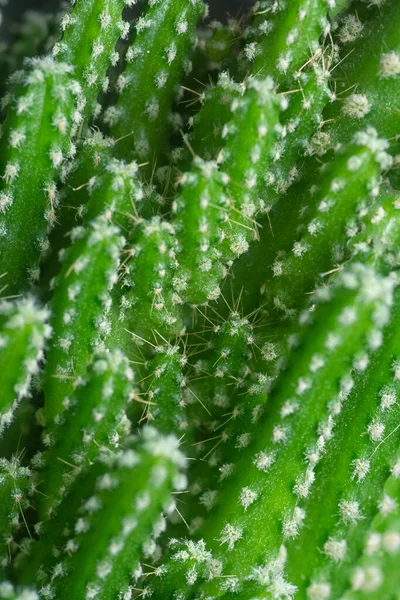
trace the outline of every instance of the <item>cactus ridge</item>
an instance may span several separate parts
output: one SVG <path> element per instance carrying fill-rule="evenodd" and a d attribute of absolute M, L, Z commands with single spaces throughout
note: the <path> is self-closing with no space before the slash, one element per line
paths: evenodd
<path fill-rule="evenodd" d="M 117 64 L 119 60 L 119 54 L 116 50 L 116 45 L 119 38 L 126 39 L 129 32 L 129 23 L 123 20 L 122 13 L 125 6 L 131 6 L 136 3 L 132 0 L 91 0 L 87 2 L 74 2 L 71 12 L 65 14 L 61 20 L 62 39 L 54 44 L 52 54 L 57 61 L 61 60 L 74 66 L 74 71 L 82 85 L 81 105 L 82 109 L 79 125 L 98 113 L 101 108 L 97 103 L 97 97 L 100 91 L 107 92 L 109 85 L 109 81 L 106 74 L 109 67 Z"/>
<path fill-rule="evenodd" d="M 167 148 L 168 133 L 174 126 L 175 121 L 179 128 L 179 115 L 172 114 L 171 105 L 179 90 L 179 83 L 184 71 L 191 68 L 187 55 L 193 40 L 194 32 L 198 19 L 204 14 L 205 6 L 201 0 L 185 1 L 166 0 L 163 2 L 149 1 L 147 11 L 134 22 L 135 35 L 125 57 L 126 63 L 125 70 L 116 81 L 116 89 L 119 96 L 116 105 L 108 108 L 104 116 L 106 123 L 110 126 L 113 137 L 118 138 L 124 136 L 116 151 L 121 155 L 138 158 L 142 162 L 149 161 L 152 166 L 157 159 L 163 159 Z M 158 43 L 155 48 L 155 39 Z"/>
<path fill-rule="evenodd" d="M 0 434 L 10 425 L 13 420 L 16 411 L 22 399 L 29 397 L 32 391 L 33 380 L 38 373 L 42 363 L 47 342 L 52 333 L 51 328 L 48 322 L 50 315 L 46 308 L 39 307 L 33 298 L 28 297 L 15 301 L 3 301 L 0 305 L 1 332 L 0 337 L 0 349 L 1 363 L 3 367 L 1 375 Z"/>
<path fill-rule="evenodd" d="M 138 556 L 142 549 L 150 558 L 156 549 L 156 540 L 166 526 L 162 513 L 175 509 L 171 493 L 185 485 L 185 477 L 181 475 L 185 465 L 185 459 L 179 448 L 178 440 L 172 435 L 162 436 L 152 427 L 142 429 L 142 439 L 129 442 L 127 447 L 115 452 L 101 454 L 87 479 L 83 483 L 78 479 L 70 496 L 59 506 L 52 528 L 42 524 L 40 528 L 41 539 L 36 543 L 35 556 L 36 571 L 31 574 L 42 586 L 40 594 L 52 593 L 62 598 L 73 592 L 79 597 L 91 597 L 95 594 L 106 599 L 111 594 L 126 593 L 132 573 L 137 570 L 136 578 L 140 575 Z M 114 506 L 115 518 L 110 520 L 105 519 L 110 503 Z M 79 576 L 72 582 L 67 575 L 77 568 L 80 563 Z"/>
<path fill-rule="evenodd" d="M 74 122 L 75 96 L 80 93 L 80 84 L 71 78 L 73 67 L 64 63 L 57 63 L 50 58 L 30 60 L 27 70 L 17 74 L 17 83 L 8 98 L 9 108 L 3 127 L 1 143 L 1 163 L 2 181 L 0 194 L 1 226 L 0 254 L 2 274 L 6 274 L 9 293 L 13 293 L 21 284 L 27 286 L 27 279 L 35 281 L 39 278 L 39 258 L 48 251 L 47 230 L 55 224 L 59 197 L 57 184 L 64 161 L 75 153 L 76 148 L 69 134 Z M 37 156 L 42 156 L 36 168 L 35 161 Z"/>

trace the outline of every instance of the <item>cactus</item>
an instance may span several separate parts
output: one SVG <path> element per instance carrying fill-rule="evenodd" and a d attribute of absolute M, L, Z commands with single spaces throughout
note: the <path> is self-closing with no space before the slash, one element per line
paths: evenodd
<path fill-rule="evenodd" d="M 2 371 L 0 376 L 1 386 L 0 433 L 13 421 L 15 412 L 22 399 L 28 396 L 31 392 L 32 379 L 38 374 L 43 360 L 46 343 L 51 335 L 51 329 L 49 323 L 49 311 L 37 305 L 33 298 L 26 298 L 14 302 L 3 300 L 0 304 L 1 323 L 0 346 L 0 356 Z"/>
<path fill-rule="evenodd" d="M 399 53 L 399 41 L 396 33 L 400 17 L 399 7 L 397 3 L 390 2 L 384 3 L 380 6 L 376 3 L 369 3 L 369 10 L 360 2 L 351 7 L 350 14 L 342 19 L 339 29 L 339 41 L 343 46 L 343 54 L 347 56 L 335 72 L 337 79 L 337 87 L 340 91 L 341 102 L 326 112 L 326 120 L 334 119 L 333 123 L 327 125 L 332 144 L 343 141 L 343 130 L 347 131 L 346 137 L 362 124 L 374 126 L 384 138 L 389 139 L 399 134 L 390 99 L 398 93 L 398 70 L 397 61 Z M 378 26 L 382 33 L 374 39 L 374 48 L 371 55 L 367 50 L 365 42 Z M 353 22 L 352 34 L 343 34 L 351 18 Z M 339 81 L 345 71 L 346 77 L 346 85 Z"/>
<path fill-rule="evenodd" d="M 14 536 L 22 526 L 27 528 L 28 534 L 31 535 L 23 512 L 29 505 L 29 496 L 31 484 L 30 478 L 31 472 L 29 468 L 22 465 L 19 457 L 14 456 L 9 460 L 2 458 L 0 462 L 0 483 L 1 505 L 1 517 L 2 521 L 1 534 L 1 568 L 3 574 L 5 568 L 10 561 L 15 549 L 14 545 L 15 541 Z"/>
<path fill-rule="evenodd" d="M 78 0 L 74 5 L 73 10 L 65 15 L 61 20 L 62 39 L 53 46 L 52 53 L 56 60 L 60 60 L 74 66 L 74 72 L 81 82 L 82 92 L 82 107 L 80 123 L 98 113 L 97 98 L 100 91 L 107 92 L 109 84 L 106 74 L 108 67 L 116 65 L 120 59 L 115 47 L 119 38 L 126 39 L 129 32 L 129 23 L 122 20 L 122 12 L 125 5 L 129 7 L 135 4 L 135 0 L 108 0 L 84 2 Z"/>
<path fill-rule="evenodd" d="M 148 12 L 137 20 L 134 26 L 136 33 L 133 44 L 128 49 L 126 55 L 126 68 L 117 81 L 117 91 L 120 95 L 116 106 L 109 108 L 105 119 L 111 126 L 112 135 L 116 138 L 125 137 L 118 146 L 118 151 L 125 157 L 133 156 L 144 162 L 149 160 L 151 166 L 159 159 L 163 159 L 167 148 L 168 134 L 174 119 L 171 105 L 178 93 L 179 82 L 184 70 L 189 68 L 188 52 L 193 41 L 194 31 L 198 20 L 206 10 L 202 0 L 168 0 L 161 2 L 157 0 L 148 0 Z"/>
<path fill-rule="evenodd" d="M 399 3 L 395 0 L 253 0 L 248 13 L 216 22 L 213 1 L 208 8 L 201 0 L 74 0 L 67 14 L 46 16 L 38 32 L 30 15 L 9 43 L 2 80 L 4 119 L 0 142 L 0 491 L 1 506 L 0 598 L 18 600 L 132 600 L 151 597 L 155 600 L 360 600 L 367 597 L 391 600 L 398 597 L 400 540 L 400 431 L 398 413 L 400 370 L 399 213 L 398 170 Z M 55 42 L 54 30 L 59 20 L 62 34 Z"/>
<path fill-rule="evenodd" d="M 55 310 L 53 321 L 54 337 L 48 355 L 46 382 L 44 388 L 47 399 L 44 409 L 45 418 L 52 420 L 62 411 L 63 402 L 79 381 L 94 349 L 103 347 L 112 330 L 110 312 L 112 305 L 111 291 L 117 280 L 122 250 L 125 244 L 125 239 L 121 231 L 129 237 L 132 222 L 135 218 L 135 199 L 141 200 L 140 186 L 135 177 L 137 167 L 136 163 L 125 164 L 121 161 L 113 160 L 107 165 L 106 172 L 91 181 L 92 192 L 86 210 L 82 226 L 75 227 L 70 233 L 73 242 L 71 246 L 60 253 L 64 268 L 56 277 L 52 306 Z M 63 349 L 63 357 L 59 355 L 59 348 Z"/>
<path fill-rule="evenodd" d="M 267 72 L 282 81 L 288 73 L 294 74 L 311 55 L 320 51 L 319 40 L 322 33 L 325 37 L 329 32 L 329 28 L 327 8 L 336 4 L 327 0 L 297 0 L 289 5 L 268 1 L 256 3 L 254 11 L 255 15 L 255 20 L 250 31 L 254 35 L 254 40 L 247 43 L 243 51 L 246 59 L 254 64 L 255 71 Z"/>
<path fill-rule="evenodd" d="M 179 449 L 179 442 L 173 435 L 162 436 L 151 427 L 142 429 L 142 440 L 131 441 L 126 448 L 114 453 L 101 455 L 98 463 L 94 465 L 88 479 L 82 483 L 78 481 L 72 493 L 58 509 L 56 521 L 52 527 L 43 523 L 41 539 L 34 551 L 37 571 L 32 569 L 32 576 L 42 585 L 39 594 L 56 594 L 61 599 L 72 593 L 78 597 L 111 597 L 128 592 L 130 579 L 138 568 L 138 557 L 142 551 L 150 557 L 156 550 L 155 540 L 162 533 L 165 523 L 162 511 L 174 510 L 171 493 L 174 489 L 179 491 L 185 483 L 185 477 L 180 474 L 185 465 L 185 458 Z M 114 513 L 113 519 L 105 519 L 111 506 Z M 73 571 L 79 575 L 71 580 L 67 575 Z M 78 564 L 85 568 L 76 570 Z"/>
<path fill-rule="evenodd" d="M 59 306 L 53 320 L 54 336 L 46 367 L 47 374 L 44 389 L 47 399 L 44 410 L 46 420 L 53 420 L 63 409 L 63 404 L 79 381 L 94 349 L 101 349 L 104 339 L 110 332 L 110 324 L 108 316 L 111 306 L 110 290 L 118 277 L 117 272 L 124 240 L 115 226 L 108 223 L 105 216 L 101 215 L 90 223 L 88 229 L 78 228 L 71 231 L 75 242 L 67 252 L 66 261 L 53 297 L 53 306 Z"/>
<path fill-rule="evenodd" d="M 43 434 L 43 443 L 49 450 L 36 456 L 36 462 L 44 467 L 44 472 L 39 475 L 43 482 L 42 491 L 44 495 L 42 503 L 43 520 L 53 511 L 75 479 L 90 465 L 99 453 L 109 446 L 118 448 L 120 440 L 131 429 L 124 410 L 128 407 L 133 392 L 129 389 L 135 376 L 127 360 L 120 352 L 97 353 L 75 391 L 63 404 L 64 411 L 54 421 L 49 423 Z M 57 455 L 57 461 L 52 460 L 53 455 Z M 100 396 L 104 402 L 99 402 Z"/>
<path fill-rule="evenodd" d="M 58 200 L 57 181 L 60 169 L 65 159 L 74 154 L 75 148 L 69 133 L 74 119 L 74 95 L 80 88 L 80 84 L 71 79 L 72 67 L 63 63 L 57 63 L 49 58 L 31 60 L 28 72 L 17 75 L 17 83 L 7 98 L 10 107 L 3 127 L 1 143 L 1 169 L 3 179 L 1 193 L 1 237 L 0 246 L 1 272 L 6 274 L 6 280 L 10 294 L 20 288 L 21 284 L 26 284 L 27 277 L 34 281 L 39 278 L 38 264 L 40 255 L 48 251 L 47 229 L 55 223 Z"/>
<path fill-rule="evenodd" d="M 0 59 L 2 71 L 4 78 L 1 84 L 1 92 L 3 95 L 6 91 L 6 75 L 10 76 L 17 70 L 23 68 L 24 60 L 48 52 L 54 43 L 54 37 L 58 35 L 59 19 L 59 14 L 45 13 L 32 10 L 27 10 L 23 15 L 21 23 L 11 23 L 11 41 L 7 44 L 1 42 L 2 54 Z"/>
<path fill-rule="evenodd" d="M 15 588 L 13 584 L 9 581 L 3 581 L 0 585 L 0 592 L 1 598 L 5 599 L 14 600 L 39 600 L 39 597 L 36 591 L 31 588 L 23 588 L 21 589 Z"/>
<path fill-rule="evenodd" d="M 346 239 L 346 233 L 351 235 L 351 218 L 361 210 L 370 196 L 375 196 L 379 194 L 380 171 L 388 169 L 393 161 L 386 151 L 388 145 L 386 141 L 378 139 L 376 130 L 370 128 L 365 132 L 360 132 L 355 135 L 353 143 L 341 149 L 333 163 L 325 166 L 321 182 L 311 193 L 311 200 L 307 204 L 304 197 L 298 209 L 305 212 L 307 221 L 300 236 L 296 236 L 296 227 L 292 228 L 290 238 L 298 237 L 290 249 L 284 247 L 277 249 L 277 256 L 271 267 L 273 278 L 265 283 L 268 308 L 275 306 L 287 315 L 299 302 L 299 294 L 312 291 L 315 277 L 335 267 L 340 264 Z M 323 247 L 318 244 L 319 235 L 323 231 Z M 358 177 L 354 178 L 354 170 L 358 171 Z M 296 205 L 290 209 L 296 214 Z"/>

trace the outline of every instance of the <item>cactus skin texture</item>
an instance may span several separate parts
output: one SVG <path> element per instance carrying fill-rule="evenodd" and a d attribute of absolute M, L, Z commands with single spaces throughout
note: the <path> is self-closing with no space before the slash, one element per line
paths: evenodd
<path fill-rule="evenodd" d="M 54 335 L 46 369 L 48 374 L 44 388 L 47 399 L 44 409 L 45 419 L 52 421 L 63 409 L 63 403 L 78 382 L 93 350 L 102 346 L 110 328 L 108 316 L 111 300 L 109 292 L 115 282 L 124 240 L 117 227 L 107 222 L 105 216 L 101 215 L 92 221 L 86 230 L 81 226 L 71 232 L 76 242 L 66 251 L 64 268 L 59 276 L 59 281 L 55 283 L 55 291 L 53 303 L 59 307 L 53 323 Z M 64 349 L 62 356 L 59 352 L 59 348 Z"/>
<path fill-rule="evenodd" d="M 130 156 L 140 158 L 142 162 L 150 161 L 151 165 L 159 158 L 165 160 L 165 151 L 168 150 L 167 140 L 174 118 L 172 111 L 172 103 L 179 91 L 179 82 L 183 73 L 190 65 L 187 56 L 193 41 L 194 32 L 198 19 L 204 14 L 205 8 L 202 0 L 166 0 L 162 2 L 158 0 L 148 0 L 148 11 L 134 23 L 135 37 L 126 54 L 126 69 L 117 81 L 117 91 L 120 95 L 117 104 L 106 115 L 106 120 L 111 126 L 112 135 L 116 138 L 126 136 L 118 146 L 118 151 L 125 158 Z"/>
<path fill-rule="evenodd" d="M 396 0 L 253 0 L 247 10 L 216 22 L 217 1 L 179 0 L 73 0 L 65 13 L 42 17 L 27 15 L 4 44 L 4 75 L 0 79 L 4 120 L 0 133 L 0 600 L 376 600 L 399 600 L 400 514 L 400 204 L 399 167 L 400 3 Z"/>
<path fill-rule="evenodd" d="M 44 526 L 44 531 L 35 553 L 35 561 L 39 565 L 38 579 L 44 579 L 43 584 L 60 598 L 68 597 L 72 592 L 78 597 L 89 597 L 91 593 L 104 598 L 127 592 L 130 578 L 137 567 L 141 549 L 150 557 L 155 550 L 154 540 L 161 534 L 165 525 L 162 511 L 174 510 L 171 493 L 174 489 L 179 491 L 186 481 L 180 474 L 187 461 L 179 449 L 178 440 L 172 435 L 162 436 L 152 427 L 142 429 L 142 440 L 131 443 L 131 447 L 100 457 L 100 462 L 94 466 L 87 480 L 77 485 L 72 493 L 59 508 L 55 524 L 50 528 Z M 64 576 L 79 566 L 79 575 L 72 581 Z M 64 556 L 61 562 L 51 549 L 56 546 Z M 113 505 L 114 519 L 105 518 Z M 66 523 L 72 527 L 69 535 L 65 537 Z M 82 484 L 88 496 L 82 495 Z"/>
<path fill-rule="evenodd" d="M 29 505 L 30 479 L 31 472 L 29 468 L 21 465 L 21 461 L 18 457 L 14 456 L 9 460 L 2 458 L 0 462 L 0 485 L 1 507 L 1 568 L 3 573 L 6 566 L 10 561 L 11 553 L 13 549 L 14 541 L 13 535 L 22 527 L 28 527 L 24 521 L 23 512 Z"/>
<path fill-rule="evenodd" d="M 64 16 L 61 21 L 62 39 L 53 46 L 52 53 L 54 58 L 74 66 L 74 71 L 82 85 L 82 107 L 81 122 L 98 112 L 97 99 L 99 92 L 108 90 L 109 82 L 106 75 L 108 67 L 116 65 L 120 59 L 115 47 L 119 38 L 126 39 L 129 32 L 129 24 L 122 19 L 122 12 L 125 6 L 131 6 L 135 4 L 134 0 L 103 0 L 99 2 L 95 0 L 85 1 L 75 0 L 72 11 Z"/>
<path fill-rule="evenodd" d="M 118 351 L 108 353 L 98 353 L 84 375 L 82 381 L 68 401 L 64 403 L 65 411 L 59 415 L 54 425 L 50 423 L 43 435 L 44 444 L 52 450 L 36 458 L 37 462 L 44 463 L 45 472 L 41 474 L 44 499 L 42 503 L 46 506 L 49 515 L 61 500 L 52 498 L 61 494 L 61 499 L 76 477 L 90 465 L 102 449 L 109 447 L 118 447 L 120 439 L 130 431 L 130 424 L 123 409 L 129 405 L 132 383 L 134 376 L 126 358 Z M 50 460 L 53 453 L 57 456 L 57 461 Z M 80 443 L 76 440 L 81 433 Z M 104 402 L 98 401 L 101 396 Z M 71 460 L 75 466 L 71 467 Z"/>
<path fill-rule="evenodd" d="M 248 61 L 254 61 L 254 69 L 275 76 L 281 81 L 288 73 L 294 74 L 311 55 L 320 50 L 319 41 L 320 35 L 329 33 L 329 25 L 327 19 L 327 9 L 330 3 L 325 0 L 296 0 L 290 3 L 271 2 L 267 0 L 256 4 L 254 28 L 255 40 L 244 47 L 244 53 Z"/>
<path fill-rule="evenodd" d="M 51 335 L 51 328 L 48 323 L 50 314 L 48 310 L 37 305 L 32 297 L 12 302 L 4 300 L 0 302 L 0 317 L 1 321 L 0 336 L 0 359 L 2 367 L 0 378 L 1 392 L 0 427 L 0 434 L 12 422 L 16 409 L 23 398 L 30 395 L 32 379 L 37 374 L 43 361 L 46 342 Z"/>
<path fill-rule="evenodd" d="M 74 154 L 75 148 L 68 133 L 73 123 L 74 103 L 74 92 L 81 87 L 71 79 L 72 67 L 63 63 L 55 63 L 50 57 L 42 60 L 32 59 L 30 68 L 19 76 L 21 80 L 10 94 L 10 107 L 3 127 L 1 143 L 1 169 L 3 179 L 0 192 L 1 204 L 0 224 L 1 228 L 0 252 L 1 272 L 7 274 L 8 292 L 12 293 L 27 281 L 28 277 L 32 280 L 37 280 L 39 276 L 38 264 L 40 255 L 48 251 L 47 228 L 55 224 L 58 201 L 57 181 L 61 166 L 66 158 Z"/>

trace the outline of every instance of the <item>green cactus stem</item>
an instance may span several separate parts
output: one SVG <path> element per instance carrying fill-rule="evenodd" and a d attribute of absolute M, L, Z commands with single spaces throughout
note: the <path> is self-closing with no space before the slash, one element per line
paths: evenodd
<path fill-rule="evenodd" d="M 296 307 L 301 306 L 301 295 L 311 292 L 318 276 L 337 267 L 345 257 L 343 250 L 347 236 L 352 233 L 351 220 L 364 206 L 369 197 L 378 195 L 380 171 L 390 168 L 392 160 L 387 152 L 388 144 L 385 140 L 379 140 L 376 131 L 371 128 L 364 132 L 360 132 L 354 136 L 353 143 L 341 149 L 332 163 L 324 168 L 321 184 L 312 189 L 311 200 L 308 205 L 303 201 L 300 210 L 306 213 L 306 222 L 300 235 L 296 236 L 294 226 L 289 236 L 293 247 L 278 249 L 275 259 L 271 266 L 272 276 L 265 282 L 265 291 L 268 308 L 273 312 L 274 306 L 288 317 Z M 296 206 L 293 211 L 296 220 Z M 322 246 L 317 242 L 323 239 Z M 292 242 L 294 232 L 296 239 Z"/>
<path fill-rule="evenodd" d="M 47 309 L 39 307 L 33 298 L 28 298 L 15 301 L 0 301 L 0 362 L 2 366 L 0 376 L 1 397 L 0 402 L 0 435 L 12 422 L 21 400 L 29 396 L 31 392 L 32 379 L 38 374 L 43 360 L 46 343 L 51 335 L 51 329 L 48 323 L 50 315 Z"/>
<path fill-rule="evenodd" d="M 39 581 L 41 595 L 54 594 L 59 598 L 69 598 L 72 593 L 77 598 L 111 598 L 126 593 L 130 588 L 130 580 L 140 574 L 139 558 L 143 552 L 150 557 L 156 550 L 156 540 L 165 527 L 165 520 L 161 512 L 175 509 L 171 494 L 174 489 L 178 491 L 186 484 L 182 471 L 186 462 L 179 448 L 178 440 L 172 435 L 162 436 L 152 426 L 142 429 L 141 437 L 128 447 L 114 453 L 106 454 L 93 466 L 90 479 L 82 483 L 78 480 L 70 495 L 60 507 L 52 526 L 44 526 L 40 541 L 36 543 L 34 558 L 36 572 L 32 569 L 32 576 Z M 113 517 L 109 518 L 111 508 Z"/>
<path fill-rule="evenodd" d="M 217 162 L 205 162 L 196 158 L 192 170 L 181 176 L 182 191 L 173 206 L 177 235 L 181 250 L 178 259 L 179 267 L 172 282 L 176 293 L 185 301 L 198 304 L 218 298 L 220 294 L 219 283 L 223 273 L 219 253 L 215 247 L 215 243 L 218 238 L 220 224 L 224 215 L 224 210 L 227 200 L 224 190 L 223 183 L 228 180 L 225 175 L 219 173 Z"/>
<path fill-rule="evenodd" d="M 56 44 L 52 34 L 59 14 L 45 19 L 38 35 L 28 17 L 16 39 L 3 42 L 6 77 L 0 78 L 6 112 L 0 138 L 0 373 L 0 600 L 363 600 L 400 600 L 400 436 L 399 413 L 400 377 L 400 230 L 399 155 L 400 7 L 398 0 L 253 0 L 245 13 L 217 22 L 219 3 L 187 0 L 71 0 Z M 22 54 L 50 52 L 54 55 L 23 60 Z M 23 70 L 7 77 L 12 62 Z"/>
<path fill-rule="evenodd" d="M 112 304 L 111 290 L 118 280 L 118 271 L 125 240 L 121 231 L 129 238 L 137 216 L 135 203 L 142 200 L 142 189 L 136 178 L 137 166 L 135 162 L 129 164 L 113 159 L 107 165 L 104 172 L 93 177 L 90 182 L 90 196 L 84 212 L 83 225 L 78 226 L 71 231 L 72 246 L 60 252 L 63 268 L 56 278 L 52 306 L 54 310 L 53 320 L 54 338 L 48 356 L 44 389 L 48 400 L 45 405 L 45 418 L 52 420 L 62 409 L 62 403 L 73 389 L 85 369 L 94 348 L 99 348 L 111 334 L 112 322 L 110 315 Z M 63 358 L 58 354 L 63 347 Z"/>
<path fill-rule="evenodd" d="M 5 580 L 0 583 L 0 597 L 3 600 L 39 600 L 39 597 L 35 590 L 31 588 L 21 588 L 23 589 L 15 588 L 14 585 L 9 581 Z"/>
<path fill-rule="evenodd" d="M 217 161 L 220 153 L 225 144 L 223 136 L 224 128 L 231 118 L 231 105 L 234 99 L 238 98 L 244 92 L 244 87 L 234 81 L 227 71 L 220 73 L 216 84 L 205 91 L 200 99 L 201 105 L 199 112 L 194 115 L 189 121 L 189 126 L 193 127 L 193 131 L 187 136 L 191 147 L 197 156 L 206 161 L 214 160 Z M 179 153 L 184 156 L 185 160 L 178 161 L 178 165 L 182 170 L 182 164 L 187 169 L 189 165 L 190 152 Z M 176 151 L 174 155 L 178 154 L 178 158 L 182 158 Z"/>
<path fill-rule="evenodd" d="M 122 138 L 116 149 L 120 156 L 138 158 L 142 162 L 150 161 L 149 174 L 157 160 L 165 160 L 165 153 L 168 149 L 168 138 L 173 122 L 172 104 L 179 92 L 179 83 L 184 72 L 190 65 L 187 55 L 193 42 L 194 32 L 198 20 L 205 13 L 205 6 L 201 0 L 163 0 L 148 0 L 148 10 L 133 24 L 136 32 L 133 42 L 126 54 L 126 63 L 124 71 L 117 80 L 117 90 L 119 97 L 116 105 L 108 109 L 105 114 L 106 121 L 111 127 L 112 136 L 116 139 Z"/>
<path fill-rule="evenodd" d="M 385 483 L 383 495 L 379 504 L 379 511 L 373 520 L 366 536 L 362 555 L 351 571 L 351 580 L 349 588 L 342 596 L 342 600 L 353 600 L 365 598 L 381 598 L 384 594 L 388 597 L 395 597 L 398 590 L 398 576 L 395 565 L 398 560 L 400 545 L 399 516 L 397 510 L 387 511 L 391 499 L 393 504 L 400 500 L 399 489 L 399 459 L 391 467 L 391 474 Z"/>
<path fill-rule="evenodd" d="M 255 39 L 247 43 L 244 49 L 244 56 L 250 63 L 255 73 L 260 73 L 262 77 L 267 74 L 272 76 L 279 82 L 284 82 L 287 76 L 293 76 L 311 56 L 321 51 L 319 41 L 321 35 L 327 36 L 330 30 L 328 19 L 328 10 L 336 4 L 329 0 L 296 0 L 290 3 L 283 3 L 266 0 L 256 3 L 254 11 L 254 22 L 249 30 Z"/>
<path fill-rule="evenodd" d="M 48 251 L 47 230 L 53 226 L 56 219 L 58 200 L 57 181 L 61 167 L 65 159 L 74 155 L 75 147 L 71 142 L 70 133 L 74 117 L 74 95 L 80 92 L 80 85 L 71 79 L 72 67 L 63 63 L 57 63 L 49 58 L 31 60 L 29 69 L 17 78 L 21 80 L 10 94 L 8 114 L 3 127 L 1 142 L 1 159 L 0 170 L 3 178 L 0 194 L 0 272 L 6 274 L 7 292 L 12 293 L 25 285 L 28 279 L 37 280 L 39 276 L 39 257 Z"/>
<path fill-rule="evenodd" d="M 127 272 L 123 282 L 124 288 L 120 303 L 120 319 L 124 327 L 130 330 L 137 342 L 141 338 L 147 341 L 151 341 L 154 332 L 170 337 L 179 334 L 182 328 L 180 305 L 184 302 L 174 290 L 171 284 L 177 264 L 176 254 L 177 250 L 177 242 L 174 229 L 170 223 L 156 217 L 148 221 L 143 221 L 139 228 L 134 253 L 127 266 Z"/>
<path fill-rule="evenodd" d="M 14 535 L 23 527 L 28 530 L 28 535 L 31 535 L 24 517 L 24 511 L 29 505 L 29 493 L 31 492 L 30 469 L 21 465 L 21 461 L 18 457 L 14 456 L 9 460 L 2 458 L 0 460 L 0 495 L 1 501 L 0 505 L 1 527 L 1 542 L 0 567 L 2 570 L 8 565 L 15 550 L 14 541 Z"/>
<path fill-rule="evenodd" d="M 142 384 L 144 398 L 146 402 L 142 418 L 157 427 L 160 432 L 184 432 L 189 428 L 184 409 L 185 405 L 182 389 L 186 386 L 182 371 L 186 361 L 185 355 L 181 352 L 179 346 L 173 346 L 169 344 L 165 344 L 156 348 L 154 358 L 148 366 L 146 377 Z"/>
<path fill-rule="evenodd" d="M 344 18 L 339 29 L 338 37 L 343 47 L 343 60 L 335 73 L 339 103 L 329 108 L 324 116 L 328 122 L 327 130 L 332 145 L 340 143 L 362 126 L 370 125 L 376 128 L 381 136 L 389 140 L 398 136 L 398 126 L 396 114 L 391 100 L 399 94 L 400 76 L 400 43 L 397 33 L 400 21 L 400 8 L 397 2 L 371 3 L 368 9 L 364 3 L 357 2 L 351 9 L 350 14 Z M 367 40 L 371 40 L 372 46 L 367 47 Z M 379 36 L 372 35 L 379 29 Z M 342 79 L 345 74 L 345 83 Z M 334 123 L 328 123 L 332 119 Z"/>
<path fill-rule="evenodd" d="M 119 351 L 95 354 L 93 361 L 89 366 L 79 385 L 63 404 L 64 412 L 58 415 L 54 423 L 50 423 L 42 435 L 44 444 L 49 450 L 34 457 L 34 465 L 45 466 L 40 474 L 41 488 L 43 495 L 41 504 L 42 520 L 48 519 L 61 501 L 73 481 L 84 472 L 100 453 L 108 448 L 118 448 L 121 440 L 130 432 L 130 424 L 125 412 L 132 398 L 134 374 L 126 358 Z M 54 461 L 53 454 L 57 457 Z"/>
<path fill-rule="evenodd" d="M 369 336 L 371 351 L 381 342 L 382 329 L 387 322 L 393 284 L 389 277 L 381 277 L 369 266 L 356 264 L 340 276 L 332 300 L 320 308 L 314 316 L 314 327 L 306 338 L 312 340 L 311 355 L 306 345 L 300 347 L 272 402 L 266 429 L 261 421 L 252 439 L 248 440 L 239 463 L 231 466 L 230 474 L 217 499 L 213 515 L 207 519 L 207 528 L 201 532 L 213 553 L 213 557 L 221 562 L 224 572 L 232 576 L 238 587 L 256 569 L 262 565 L 258 562 L 266 555 L 274 558 L 282 544 L 287 544 L 300 535 L 307 515 L 310 494 L 322 464 L 327 458 L 331 438 L 336 434 L 335 413 L 340 414 L 342 402 L 350 395 L 354 383 L 351 374 L 352 365 L 361 364 L 361 355 L 365 349 L 365 336 Z M 223 581 L 217 579 L 202 588 L 219 597 L 225 590 Z M 364 430 L 365 420 L 373 422 L 367 405 L 366 414 L 361 411 L 357 424 Z M 262 521 L 265 534 L 257 540 L 250 532 L 253 527 L 259 527 Z M 317 380 L 324 381 L 324 396 L 320 395 Z M 343 522 L 346 518 L 346 502 L 343 506 Z M 302 436 L 296 435 L 297 427 L 301 428 Z M 240 464 L 246 464 L 245 474 Z M 337 518 L 338 505 L 333 517 Z M 191 597 L 188 590 L 186 597 Z"/>
<path fill-rule="evenodd" d="M 135 5 L 135 0 L 74 0 L 71 12 L 65 14 L 61 21 L 62 39 L 53 46 L 52 54 L 56 61 L 60 60 L 74 66 L 74 73 L 81 83 L 82 89 L 80 125 L 94 115 L 98 113 L 101 108 L 97 103 L 97 98 L 100 91 L 107 92 L 109 85 L 107 71 L 110 66 L 117 66 L 120 57 L 116 49 L 116 45 L 119 38 L 126 39 L 129 32 L 129 23 L 122 19 L 122 13 L 125 6 L 129 7 Z"/>
<path fill-rule="evenodd" d="M 104 215 L 100 215 L 86 227 L 76 227 L 71 233 L 74 243 L 63 255 L 63 269 L 56 279 L 52 305 L 55 310 L 52 322 L 54 333 L 51 348 L 48 354 L 44 384 L 45 397 L 44 416 L 46 421 L 52 422 L 63 410 L 64 402 L 80 381 L 92 352 L 103 347 L 105 338 L 110 334 L 110 325 L 109 314 L 112 302 L 110 291 L 117 281 L 120 256 L 125 241 L 118 228 L 110 223 Z"/>

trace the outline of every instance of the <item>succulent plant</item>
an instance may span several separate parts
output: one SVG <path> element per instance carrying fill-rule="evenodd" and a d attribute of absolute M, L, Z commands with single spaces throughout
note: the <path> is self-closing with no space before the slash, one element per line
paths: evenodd
<path fill-rule="evenodd" d="M 0 143 L 0 600 L 129 600 L 152 597 L 156 600 L 350 600 L 399 598 L 400 516 L 400 288 L 400 194 L 399 189 L 400 5 L 396 0 L 258 0 L 241 17 L 213 21 L 213 4 L 195 0 L 74 0 L 65 14 L 27 13 L 10 37 L 2 63 L 3 121 Z"/>

